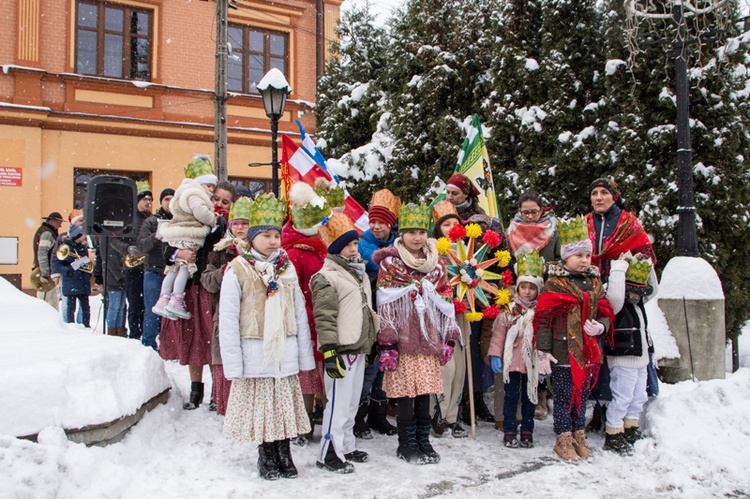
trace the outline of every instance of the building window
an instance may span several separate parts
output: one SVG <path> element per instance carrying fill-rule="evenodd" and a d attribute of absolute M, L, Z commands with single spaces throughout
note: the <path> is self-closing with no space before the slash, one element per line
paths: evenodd
<path fill-rule="evenodd" d="M 228 90 L 245 93 L 257 93 L 256 87 L 266 72 L 272 68 L 277 68 L 288 78 L 288 38 L 285 33 L 266 30 L 248 26 L 228 25 L 228 39 L 231 49 L 227 63 L 227 80 Z"/>
<path fill-rule="evenodd" d="M 78 0 L 76 18 L 76 73 L 81 74 L 135 80 L 151 81 L 151 52 L 153 41 L 153 13 L 148 10 L 134 8 L 130 6 L 87 0 Z"/>

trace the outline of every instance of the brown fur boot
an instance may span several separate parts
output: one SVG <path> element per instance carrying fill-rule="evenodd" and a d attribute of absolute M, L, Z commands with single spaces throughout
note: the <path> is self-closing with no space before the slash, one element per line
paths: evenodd
<path fill-rule="evenodd" d="M 593 454 L 589 447 L 588 448 L 585 430 L 579 430 L 574 432 L 573 433 L 573 447 L 578 456 L 583 459 L 587 459 L 592 458 Z"/>
<path fill-rule="evenodd" d="M 563 461 L 572 462 L 576 462 L 580 459 L 573 446 L 573 437 L 570 431 L 557 436 L 557 440 L 553 450 Z"/>

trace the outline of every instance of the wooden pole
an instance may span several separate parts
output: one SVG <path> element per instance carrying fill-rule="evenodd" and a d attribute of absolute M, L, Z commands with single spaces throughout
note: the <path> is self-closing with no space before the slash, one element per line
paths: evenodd
<path fill-rule="evenodd" d="M 473 379 L 473 371 L 471 359 L 471 347 L 470 342 L 471 338 L 471 328 L 469 322 L 464 317 L 464 326 L 465 350 L 467 371 L 468 383 L 468 391 L 470 411 L 471 429 L 472 439 L 476 441 L 476 426 L 475 409 Z"/>

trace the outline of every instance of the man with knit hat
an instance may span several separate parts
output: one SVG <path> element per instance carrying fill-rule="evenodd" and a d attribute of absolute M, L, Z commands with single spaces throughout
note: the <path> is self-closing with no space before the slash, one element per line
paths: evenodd
<path fill-rule="evenodd" d="M 59 275 L 53 274 L 52 267 L 52 257 L 59 231 L 63 222 L 63 216 L 58 212 L 52 212 L 47 217 L 43 217 L 44 221 L 36 232 L 33 240 L 34 256 L 33 269 L 40 268 L 40 282 L 44 284 L 48 283 L 51 279 L 56 285 L 50 290 L 45 292 L 37 291 L 37 297 L 47 302 L 56 309 L 58 309 L 59 303 L 59 296 L 57 288 L 59 281 Z"/>
<path fill-rule="evenodd" d="M 161 318 L 152 312 L 152 308 L 157 302 L 164 277 L 164 271 L 165 263 L 159 227 L 172 218 L 169 205 L 174 195 L 174 189 L 166 188 L 161 193 L 159 198 L 160 206 L 156 213 L 150 216 L 143 222 L 137 237 L 137 252 L 147 256 L 144 264 L 143 291 L 144 317 L 141 343 L 158 351 L 156 340 L 160 328 Z"/>
<path fill-rule="evenodd" d="M 369 213 L 369 230 L 364 232 L 358 246 L 361 258 L 365 261 L 367 274 L 370 282 L 373 301 L 372 306 L 377 307 L 374 299 L 379 266 L 373 261 L 372 256 L 374 252 L 380 249 L 392 246 L 397 236 L 396 227 L 398 220 L 397 216 L 401 207 L 401 200 L 386 188 L 373 193 L 370 204 Z M 354 434 L 359 438 L 372 438 L 370 428 L 382 434 L 395 435 L 398 429 L 387 421 L 387 398 L 382 388 L 383 373 L 379 371 L 377 354 L 365 370 L 364 380 L 360 405 L 355 420 Z"/>
<path fill-rule="evenodd" d="M 344 213 L 336 212 L 319 230 L 320 238 L 327 246 L 327 256 L 321 270 L 312 276 L 310 284 L 313 300 L 313 308 L 318 338 L 318 350 L 323 353 L 326 373 L 325 388 L 329 402 L 325 408 L 323 418 L 323 436 L 317 463 L 318 467 L 338 473 L 348 473 L 355 470 L 349 462 L 366 462 L 368 454 L 357 449 L 353 426 L 361 395 L 365 369 L 365 357 L 373 349 L 380 320 L 371 305 L 370 287 L 365 271 L 365 263 L 358 256 L 358 234 L 351 220 Z"/>

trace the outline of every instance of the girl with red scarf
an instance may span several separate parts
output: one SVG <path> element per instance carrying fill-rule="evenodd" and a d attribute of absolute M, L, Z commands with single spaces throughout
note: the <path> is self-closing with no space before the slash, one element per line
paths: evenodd
<path fill-rule="evenodd" d="M 550 362 L 555 364 L 551 369 L 552 388 L 555 395 L 553 430 L 558 437 L 553 451 L 563 460 L 570 461 L 590 458 L 592 454 L 586 442 L 585 425 L 585 402 L 591 389 L 595 384 L 602 357 L 602 353 L 596 337 L 604 333 L 614 321 L 614 316 L 605 295 L 597 268 L 591 265 L 592 244 L 588 237 L 586 223 L 582 216 L 568 222 L 562 220 L 559 224 L 562 262 L 548 267 L 549 276 L 539 298 L 533 323 L 538 351 L 548 354 L 540 357 L 540 371 L 546 371 Z"/>

